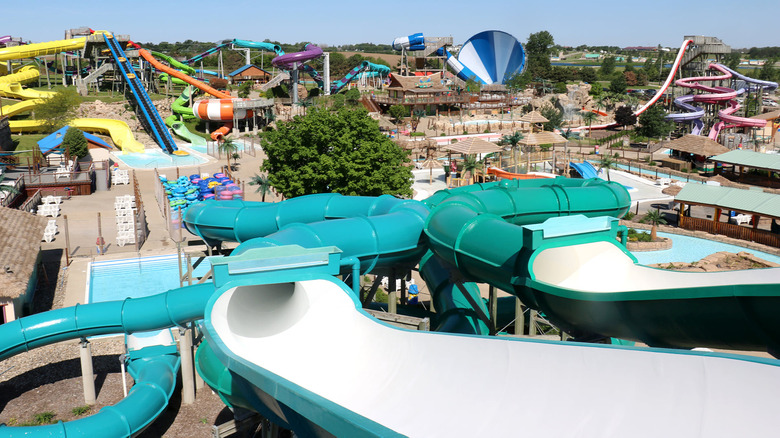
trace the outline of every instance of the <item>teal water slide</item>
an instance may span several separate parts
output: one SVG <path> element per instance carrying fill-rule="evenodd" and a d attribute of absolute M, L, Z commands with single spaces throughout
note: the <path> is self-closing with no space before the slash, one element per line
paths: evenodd
<path fill-rule="evenodd" d="M 54 310 L 25 317 L 0 326 L 0 360 L 46 345 L 72 339 L 81 339 L 91 336 L 141 332 L 179 326 L 202 318 L 207 299 L 214 291 L 213 283 L 185 287 L 149 297 L 83 305 Z M 115 405 L 103 408 L 97 414 L 71 422 L 32 427 L 14 427 L 0 426 L 0 437 L 70 437 L 93 436 L 116 437 L 133 436 L 140 432 L 164 410 L 175 387 L 176 376 L 179 366 L 179 358 L 175 348 L 152 346 L 136 351 L 128 363 L 128 370 L 136 381 L 127 397 Z"/>
<path fill-rule="evenodd" d="M 777 270 L 764 270 L 749 276 L 728 272 L 705 281 L 709 274 L 667 273 L 639 266 L 616 240 L 623 230 L 614 219 L 627 211 L 631 199 L 621 185 L 599 180 L 558 179 L 505 181 L 438 192 L 425 202 L 322 194 L 268 204 L 234 201 L 205 202 L 191 208 L 185 218 L 187 229 L 212 244 L 227 241 L 242 242 L 231 257 L 211 258 L 215 284 L 172 291 L 149 299 L 92 305 L 25 318 L 8 331 L 0 326 L 1 358 L 49 342 L 99 333 L 148 330 L 202 318 L 207 340 L 198 350 L 197 370 L 228 405 L 250 408 L 303 436 L 414 436 L 513 435 L 521 425 L 530 434 L 594 436 L 728 436 L 749 430 L 750 435 L 768 434 L 780 425 L 772 410 L 780 395 L 779 361 L 697 352 L 656 350 L 472 336 L 485 333 L 484 306 L 473 282 L 485 282 L 517 295 L 529 306 L 542 310 L 562 328 L 642 340 L 645 332 L 650 345 L 725 344 L 734 347 L 774 347 L 773 303 L 777 301 Z M 362 310 L 356 294 L 332 276 L 348 274 L 354 280 L 362 274 L 401 272 L 418 263 L 442 317 L 437 329 L 459 334 L 405 332 L 376 322 Z M 566 421 L 559 421 L 559 409 L 535 408 L 519 402 L 520 394 L 548 395 L 566 412 Z M 421 392 L 436 394 L 435 401 L 407 409 L 405 402 Z M 734 321 L 717 318 L 722 315 L 753 324 L 732 334 L 706 324 L 733 327 Z M 509 409 L 514 415 L 496 415 Z"/>

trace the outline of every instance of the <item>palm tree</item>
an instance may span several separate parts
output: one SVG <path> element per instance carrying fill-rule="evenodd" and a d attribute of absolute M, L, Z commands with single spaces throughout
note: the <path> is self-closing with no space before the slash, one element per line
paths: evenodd
<path fill-rule="evenodd" d="M 472 155 L 468 155 L 464 160 L 463 167 L 464 175 L 467 171 L 473 183 L 475 176 L 475 170 L 479 168 L 479 164 L 477 162 L 476 158 Z"/>
<path fill-rule="evenodd" d="M 597 110 L 602 111 L 600 110 L 606 109 L 606 99 L 604 94 L 601 94 L 596 97 L 594 101 L 594 105 L 596 106 Z"/>
<path fill-rule="evenodd" d="M 649 210 L 641 220 L 640 222 L 644 223 L 648 223 L 648 222 L 652 224 L 651 233 L 651 240 L 654 241 L 657 239 L 657 224 L 666 224 L 667 222 L 662 215 L 659 210 Z"/>
<path fill-rule="evenodd" d="M 271 191 L 271 185 L 267 175 L 259 175 L 255 174 L 252 178 L 249 183 L 251 185 L 257 185 L 256 193 L 260 193 L 262 197 L 261 202 L 265 202 L 265 198 L 267 194 Z"/>
<path fill-rule="evenodd" d="M 220 154 L 224 153 L 226 154 L 228 167 L 230 167 L 230 160 L 233 154 L 237 153 L 239 145 L 234 139 L 227 137 L 223 137 L 222 142 L 218 143 L 218 149 Z"/>
<path fill-rule="evenodd" d="M 517 165 L 517 157 L 516 153 L 518 144 L 524 139 L 524 135 L 519 131 L 516 131 L 511 134 L 505 135 L 501 138 L 501 143 L 511 145 L 513 161 L 513 165 L 516 171 Z"/>
<path fill-rule="evenodd" d="M 612 157 L 608 155 L 603 155 L 600 161 L 598 170 L 606 169 L 606 172 L 608 181 L 611 181 L 610 177 L 609 170 L 615 168 L 616 164 Z"/>
<path fill-rule="evenodd" d="M 598 114 L 591 112 L 593 111 L 583 111 L 580 113 L 584 123 L 585 121 L 588 125 L 588 135 L 590 138 L 591 134 L 591 127 L 593 122 L 598 118 Z"/>

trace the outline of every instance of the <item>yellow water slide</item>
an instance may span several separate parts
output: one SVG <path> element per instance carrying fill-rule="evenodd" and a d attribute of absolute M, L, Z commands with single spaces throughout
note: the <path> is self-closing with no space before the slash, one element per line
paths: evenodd
<path fill-rule="evenodd" d="M 22 84 L 34 81 L 38 78 L 39 72 L 35 66 L 26 66 L 17 72 L 6 76 L 0 76 L 0 97 L 23 100 L 14 104 L 2 106 L 0 113 L 5 116 L 12 116 L 26 112 L 31 110 L 43 100 L 53 95 L 55 93 L 22 88 Z"/>
<path fill-rule="evenodd" d="M 10 105 L 2 106 L 2 115 L 11 116 L 31 110 L 45 99 L 56 93 L 23 88 L 22 84 L 35 81 L 40 74 L 37 68 L 33 66 L 26 66 L 15 73 L 0 77 L 0 97 L 19 99 L 23 101 Z M 71 121 L 69 125 L 86 131 L 109 135 L 116 146 L 124 152 L 144 152 L 144 145 L 136 140 L 129 127 L 125 122 L 119 120 L 92 118 L 82 118 Z M 54 54 L 64 51 L 82 49 L 86 41 L 85 37 L 65 40 L 32 44 L 0 49 L 0 61 L 20 59 Z M 42 121 L 36 120 L 10 121 L 11 131 L 15 133 L 30 132 L 37 132 L 41 130 Z"/>
<path fill-rule="evenodd" d="M 77 38 L 54 41 L 50 42 L 38 43 L 16 46 L 12 47 L 0 48 L 0 61 L 16 60 L 20 59 L 31 58 L 55 54 L 65 51 L 69 51 L 82 49 L 87 41 L 86 37 Z"/>
<path fill-rule="evenodd" d="M 93 118 L 81 118 L 70 121 L 69 125 L 87 132 L 105 134 L 110 136 L 117 147 L 118 147 L 124 152 L 136 152 L 143 153 L 145 149 L 144 145 L 136 140 L 127 124 L 123 121 L 111 119 Z M 9 122 L 12 133 L 37 132 L 41 130 L 43 122 L 39 120 L 23 120 Z"/>

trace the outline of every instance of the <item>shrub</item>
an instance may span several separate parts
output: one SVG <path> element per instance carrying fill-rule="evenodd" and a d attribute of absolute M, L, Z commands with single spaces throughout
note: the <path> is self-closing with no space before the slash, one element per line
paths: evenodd
<path fill-rule="evenodd" d="M 70 154 L 82 158 L 88 154 L 88 144 L 83 132 L 77 128 L 69 127 L 66 132 L 63 138 L 62 145 Z"/>
<path fill-rule="evenodd" d="M 81 416 L 86 414 L 90 412 L 91 408 L 89 405 L 86 405 L 82 406 L 76 407 L 71 410 L 71 413 L 75 416 Z"/>

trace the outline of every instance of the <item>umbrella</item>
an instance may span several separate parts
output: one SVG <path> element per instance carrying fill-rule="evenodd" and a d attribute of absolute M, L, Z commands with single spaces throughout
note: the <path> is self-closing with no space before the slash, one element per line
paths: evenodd
<path fill-rule="evenodd" d="M 460 153 L 466 155 L 473 155 L 478 154 L 498 152 L 502 150 L 500 147 L 495 144 L 478 137 L 470 137 L 456 143 L 443 146 L 443 149 L 453 152 Z"/>

